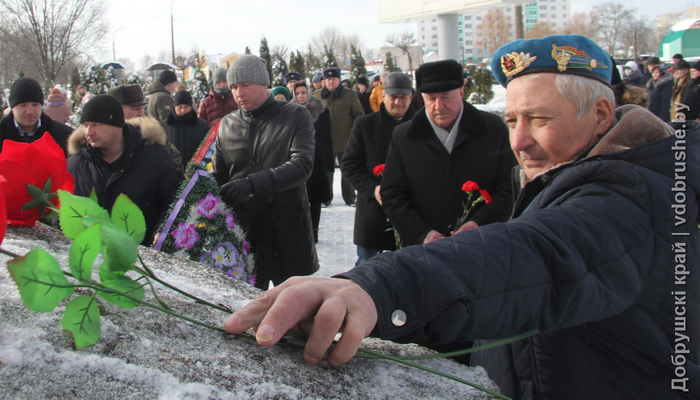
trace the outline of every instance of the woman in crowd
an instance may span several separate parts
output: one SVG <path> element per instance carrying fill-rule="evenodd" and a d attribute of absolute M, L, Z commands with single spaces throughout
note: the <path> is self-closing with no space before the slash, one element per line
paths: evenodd
<path fill-rule="evenodd" d="M 294 86 L 295 97 L 291 102 L 304 106 L 309 111 L 315 130 L 315 155 L 312 173 L 306 184 L 310 207 L 314 238 L 317 244 L 322 203 L 330 201 L 332 197 L 332 189 L 329 177 L 334 172 L 334 155 L 330 132 L 330 114 L 322 102 L 311 94 L 308 86 L 304 81 L 300 81 Z"/>
<path fill-rule="evenodd" d="M 283 86 L 277 86 L 272 89 L 272 94 L 275 99 L 283 101 L 287 101 L 287 102 L 291 100 L 291 94 L 289 90 L 285 87 Z"/>
<path fill-rule="evenodd" d="M 647 89 L 649 93 L 649 105 L 648 110 L 665 122 L 670 122 L 670 111 L 671 99 L 673 91 L 673 83 L 674 83 L 672 74 L 666 73 L 657 65 L 653 66 L 651 71 L 652 77 L 647 84 Z"/>
<path fill-rule="evenodd" d="M 51 91 L 47 99 L 46 105 L 44 108 L 43 112 L 53 120 L 63 124 L 67 123 L 72 113 L 68 104 L 66 96 L 57 88 L 51 89 Z"/>
<path fill-rule="evenodd" d="M 210 127 L 214 125 L 219 120 L 229 113 L 238 109 L 238 105 L 233 97 L 231 90 L 227 83 L 226 78 L 227 69 L 223 68 L 217 68 L 212 72 L 211 84 L 212 84 L 209 95 L 200 102 L 198 110 L 198 117 L 207 121 Z"/>

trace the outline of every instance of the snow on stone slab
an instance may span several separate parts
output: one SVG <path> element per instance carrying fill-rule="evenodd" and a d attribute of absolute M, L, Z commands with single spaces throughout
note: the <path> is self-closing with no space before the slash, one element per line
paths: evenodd
<path fill-rule="evenodd" d="M 101 337 L 95 345 L 76 352 L 70 333 L 61 330 L 60 322 L 68 300 L 63 301 L 53 312 L 35 313 L 25 308 L 5 265 L 10 258 L 2 255 L 0 273 L 0 385 L 3 398 L 24 399 L 55 398 L 90 399 L 320 399 L 337 398 L 390 399 L 400 398 L 459 399 L 487 399 L 492 397 L 471 387 L 428 373 L 387 361 L 356 358 L 344 366 L 333 368 L 324 363 L 313 366 L 304 363 L 301 351 L 277 346 L 263 348 L 254 342 L 233 337 L 174 318 L 155 310 L 143 307 L 126 310 L 101 302 Z M 140 255 L 158 277 L 209 301 L 237 309 L 255 297 L 260 291 L 206 266 L 140 247 Z M 10 228 L 1 247 L 21 255 L 40 246 L 56 256 L 63 268 L 67 270 L 67 253 L 71 243 L 58 231 L 38 223 L 35 228 Z M 162 299 L 178 312 L 220 328 L 228 314 L 198 304 L 157 284 Z M 443 359 L 419 362 L 425 365 L 493 389 L 493 385 L 482 368 L 471 368 Z M 394 355 L 419 355 L 430 351 L 415 345 L 402 345 L 376 339 L 366 339 L 362 347 Z"/>

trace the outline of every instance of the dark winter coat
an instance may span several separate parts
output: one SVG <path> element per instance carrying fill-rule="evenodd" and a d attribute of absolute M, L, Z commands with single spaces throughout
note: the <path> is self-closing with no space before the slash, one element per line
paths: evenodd
<path fill-rule="evenodd" d="M 700 77 L 698 78 L 689 80 L 684 89 L 681 99 L 681 103 L 688 107 L 682 107 L 682 111 L 685 115 L 685 119 L 688 120 L 696 119 L 700 118 Z"/>
<path fill-rule="evenodd" d="M 700 389 L 700 340 L 700 273 L 700 242 L 698 233 L 700 190 L 700 130 L 694 121 L 674 135 L 671 129 L 642 108 L 629 105 L 617 109 L 619 121 L 583 159 L 558 166 L 528 182 L 520 191 L 512 220 L 461 233 L 424 246 L 416 246 L 381 255 L 343 274 L 367 290 L 377 308 L 378 321 L 373 335 L 390 340 L 428 345 L 484 338 L 493 339 L 506 338 L 535 330 L 542 334 L 473 355 L 472 363 L 483 366 L 504 394 L 514 399 L 560 399 L 575 400 L 608 399 L 696 399 Z M 687 379 L 685 392 L 672 389 L 672 379 L 678 379 L 675 363 L 682 367 L 678 373 Z M 394 310 L 404 310 L 406 323 L 398 327 L 390 321 Z M 670 190 L 684 185 L 683 210 L 672 211 L 680 193 Z M 681 164 L 676 162 L 681 151 L 684 157 Z"/>
<path fill-rule="evenodd" d="M 140 208 L 144 215 L 147 229 L 142 245 L 152 245 L 154 232 L 162 223 L 176 194 L 183 177 L 182 173 L 166 146 L 166 135 L 160 123 L 150 118 L 134 118 L 124 125 L 124 151 L 121 157 L 109 166 L 100 156 L 98 150 L 92 147 L 86 142 L 82 125 L 72 133 L 69 142 L 68 170 L 75 178 L 75 195 L 89 196 L 92 189 L 95 189 L 99 205 L 110 211 L 119 194 L 124 193 Z"/>
<path fill-rule="evenodd" d="M 500 117 L 477 109 L 467 102 L 463 102 L 463 112 L 453 150 L 449 154 L 434 132 L 424 109 L 419 110 L 411 121 L 400 125 L 395 129 L 386 160 L 386 168 L 382 179 L 381 194 L 384 210 L 406 245 L 421 244 L 430 230 L 435 230 L 446 236 L 458 229 L 455 224 L 463 212 L 468 198 L 462 187 L 465 182 L 473 181 L 491 194 L 492 202 L 487 206 L 483 201 L 474 207 L 468 218 L 480 226 L 499 221 L 506 221 L 510 215 L 512 200 L 512 193 L 510 172 L 516 161 L 509 144 L 508 130 Z"/>
<path fill-rule="evenodd" d="M 673 77 L 671 73 L 666 73 L 655 81 L 651 79 L 648 83 L 648 90 L 650 95 L 648 110 L 665 122 L 671 122 L 670 114 L 671 100 L 673 92 Z"/>
<path fill-rule="evenodd" d="M 160 81 L 156 80 L 151 83 L 148 88 L 149 96 L 146 115 L 158 121 L 166 119 L 174 108 L 174 101 L 170 93 Z"/>
<path fill-rule="evenodd" d="M 333 151 L 330 130 L 330 114 L 321 101 L 313 96 L 308 96 L 307 104 L 303 105 L 310 113 L 315 132 L 315 140 L 314 163 L 312 173 L 306 183 L 307 195 L 310 203 L 324 203 L 332 200 L 332 189 L 329 177 L 334 171 L 334 161 L 335 155 Z M 290 103 L 298 104 L 295 98 Z"/>
<path fill-rule="evenodd" d="M 49 132 L 52 137 L 67 155 L 67 144 L 68 138 L 71 134 L 72 128 L 62 123 L 53 120 L 47 115 L 43 113 L 40 117 L 41 125 L 33 136 L 20 136 L 16 126 L 12 111 L 0 120 L 0 152 L 2 149 L 2 143 L 6 140 L 10 140 L 18 142 L 31 143 L 41 138 L 45 132 Z"/>
<path fill-rule="evenodd" d="M 374 112 L 371 107 L 370 102 L 371 91 L 369 87 L 368 86 L 364 93 L 362 93 L 358 90 L 357 89 L 357 85 L 355 85 L 355 92 L 365 114 L 366 115 L 370 114 Z"/>
<path fill-rule="evenodd" d="M 364 115 L 364 112 L 355 92 L 340 85 L 333 91 L 329 91 L 325 88 L 314 93 L 317 98 L 321 99 L 330 113 L 331 127 L 331 134 L 333 142 L 333 152 L 340 153 L 344 152 L 350 133 L 353 124 L 356 119 Z"/>
<path fill-rule="evenodd" d="M 397 121 L 387 113 L 385 106 L 381 104 L 380 111 L 359 118 L 355 123 L 348 142 L 341 166 L 342 174 L 357 191 L 357 195 L 353 238 L 354 244 L 360 247 L 385 250 L 392 250 L 396 248 L 393 230 L 382 207 L 377 201 L 374 195 L 375 187 L 381 184 L 381 177 L 375 175 L 373 171 L 376 166 L 386 163 L 386 159 L 394 130 L 399 123 L 408 121 L 413 117 L 414 111 L 411 107 L 401 121 Z"/>
<path fill-rule="evenodd" d="M 233 209 L 240 224 L 246 230 L 256 261 L 256 271 L 263 270 L 262 274 L 272 280 L 283 280 L 296 275 L 309 275 L 318 270 L 318 261 L 315 248 L 305 184 L 312 171 L 315 145 L 314 132 L 309 113 L 298 105 L 275 100 L 270 94 L 263 104 L 251 112 L 240 109 L 224 117 L 220 123 L 215 148 L 212 174 L 220 185 L 239 178 L 248 178 L 252 184 L 254 194 Z"/>
<path fill-rule="evenodd" d="M 168 142 L 173 145 L 180 152 L 182 163 L 186 166 L 192 158 L 202 142 L 209 130 L 209 126 L 205 120 L 198 118 L 193 109 L 189 113 L 182 117 L 178 117 L 173 110 L 167 119 L 161 122 L 166 132 Z"/>
<path fill-rule="evenodd" d="M 222 118 L 228 114 L 238 109 L 238 105 L 235 100 L 231 91 L 230 91 L 223 95 L 217 94 L 211 88 L 209 94 L 206 98 L 205 97 L 199 105 L 198 112 L 198 117 L 207 121 L 210 127 L 214 125 L 216 121 Z"/>

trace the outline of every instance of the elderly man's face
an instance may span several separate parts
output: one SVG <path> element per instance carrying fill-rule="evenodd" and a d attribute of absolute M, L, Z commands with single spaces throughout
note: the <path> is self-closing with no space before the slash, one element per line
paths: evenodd
<path fill-rule="evenodd" d="M 143 105 L 139 106 L 135 106 L 123 105 L 122 106 L 124 114 L 124 119 L 127 120 L 134 118 L 141 117 L 144 115 L 144 107 Z"/>
<path fill-rule="evenodd" d="M 445 92 L 427 93 L 422 93 L 426 110 L 430 119 L 439 126 L 447 130 L 451 130 L 461 110 L 464 91 L 463 87 Z"/>
<path fill-rule="evenodd" d="M 678 80 L 681 79 L 685 78 L 688 74 L 688 69 L 675 69 L 673 73 L 674 79 Z"/>
<path fill-rule="evenodd" d="M 570 160 L 576 155 L 593 144 L 610 128 L 612 115 L 600 115 L 606 112 L 612 113 L 612 106 L 603 110 L 606 106 L 598 104 L 602 101 L 610 105 L 608 100 L 597 99 L 595 106 L 578 120 L 577 111 L 572 103 L 560 94 L 555 85 L 556 74 L 544 73 L 539 77 L 521 77 L 508 83 L 505 119 L 510 129 L 510 142 L 517 159 L 529 179 L 559 164 Z"/>
<path fill-rule="evenodd" d="M 699 76 L 700 78 L 700 70 L 694 69 L 696 68 L 691 68 L 689 72 L 692 79 L 696 80 Z"/>
<path fill-rule="evenodd" d="M 232 93 L 239 107 L 247 111 L 251 111 L 257 108 L 264 102 L 268 95 L 267 88 L 265 85 L 244 82 L 242 83 L 238 83 L 231 85 Z"/>
<path fill-rule="evenodd" d="M 401 94 L 387 95 L 385 94 L 383 97 L 383 102 L 386 110 L 392 117 L 397 118 L 403 118 L 406 113 L 411 102 L 412 96 L 410 95 Z"/>
<path fill-rule="evenodd" d="M 340 84 L 340 78 L 336 77 L 325 78 L 325 84 L 328 90 L 332 91 L 336 89 Z"/>

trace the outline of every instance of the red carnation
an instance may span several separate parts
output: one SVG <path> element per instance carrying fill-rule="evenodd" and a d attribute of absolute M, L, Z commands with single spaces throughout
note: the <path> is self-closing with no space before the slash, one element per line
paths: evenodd
<path fill-rule="evenodd" d="M 6 212 L 4 190 L 4 186 L 7 180 L 2 176 L 0 176 L 0 243 L 2 243 L 6 232 L 7 224 L 7 217 Z"/>
<path fill-rule="evenodd" d="M 468 181 L 464 183 L 462 187 L 462 190 L 466 192 L 470 192 L 479 189 L 479 185 L 476 183 L 472 181 Z"/>
<path fill-rule="evenodd" d="M 381 176 L 383 173 L 385 169 L 385 164 L 381 164 L 376 166 L 375 166 L 373 170 L 374 175 L 379 176 Z"/>
<path fill-rule="evenodd" d="M 490 204 L 491 202 L 491 197 L 487 190 L 480 189 L 479 192 L 481 196 L 482 197 L 483 197 L 486 204 Z"/>
<path fill-rule="evenodd" d="M 11 225 L 28 226 L 34 226 L 37 220 L 42 217 L 38 207 L 22 210 L 24 205 L 35 200 L 29 193 L 26 185 L 32 185 L 39 189 L 44 189 L 49 177 L 51 182 L 48 192 L 54 193 L 61 188 L 71 193 L 74 191 L 74 180 L 72 175 L 67 172 L 67 165 L 65 155 L 63 151 L 50 134 L 45 133 L 40 139 L 31 143 L 23 143 L 7 140 L 3 142 L 3 148 L 0 154 L 0 175 L 4 176 L 6 181 L 3 185 L 3 192 L 6 205 L 7 218 Z M 58 198 L 56 195 L 50 202 L 54 207 L 58 207 Z M 47 209 L 44 214 L 49 214 Z"/>

